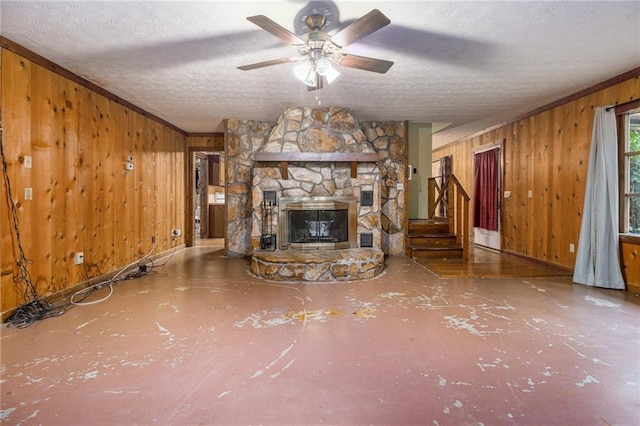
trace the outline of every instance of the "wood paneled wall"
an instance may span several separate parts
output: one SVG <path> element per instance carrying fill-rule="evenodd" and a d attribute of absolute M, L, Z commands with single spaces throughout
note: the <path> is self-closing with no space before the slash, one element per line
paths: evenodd
<path fill-rule="evenodd" d="M 21 241 L 26 257 L 32 261 L 29 266 L 31 278 L 41 296 L 57 293 L 73 287 L 89 278 L 114 271 L 147 254 L 153 246 L 152 237 L 157 236 L 156 254 L 184 244 L 184 237 L 171 238 L 171 229 L 185 229 L 185 175 L 186 135 L 164 123 L 146 116 L 8 50 L 1 51 L 2 116 L 3 140 L 12 198 L 17 208 Z M 3 182 L 0 206 L 0 224 L 2 231 L 1 266 L 1 311 L 5 313 L 24 302 L 14 288 L 16 237 L 10 226 L 10 215 Z M 84 251 L 84 265 L 74 266 L 74 253 Z M 133 156 L 134 170 L 125 170 L 126 156 Z M 33 200 L 24 200 L 24 189 L 33 187 Z M 33 166 L 30 170 L 24 166 L 25 156 L 31 156 Z"/>
<path fill-rule="evenodd" d="M 507 252 L 570 268 L 575 265 L 575 253 L 569 251 L 570 244 L 578 245 L 594 114 L 595 107 L 621 103 L 640 98 L 640 77 L 636 76 L 614 85 L 511 123 L 495 128 L 435 151 L 434 160 L 447 155 L 453 155 L 453 172 L 471 195 L 473 188 L 473 152 L 475 148 L 503 140 L 504 146 L 503 191 L 511 191 L 511 198 L 501 198 L 502 206 L 501 219 L 502 249 Z M 532 190 L 532 198 L 528 197 L 528 190 Z"/>
<path fill-rule="evenodd" d="M 186 142 L 189 149 L 194 151 L 196 150 L 209 152 L 213 151 L 222 152 L 224 151 L 224 135 L 223 131 L 218 133 L 191 133 L 187 134 Z"/>

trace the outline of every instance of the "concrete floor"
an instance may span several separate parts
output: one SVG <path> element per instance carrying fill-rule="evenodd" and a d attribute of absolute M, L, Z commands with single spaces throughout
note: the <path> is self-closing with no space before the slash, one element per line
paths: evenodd
<path fill-rule="evenodd" d="M 231 424 L 317 425 L 321 424 L 446 425 L 640 425 L 640 297 L 620 292 L 572 285 L 569 277 L 478 279 L 443 279 L 408 258 L 389 257 L 384 275 L 369 281 L 332 284 L 285 284 L 264 282 L 250 276 L 246 259 L 225 259 L 220 248 L 200 246 L 178 252 L 154 275 L 115 284 L 113 296 L 99 304 L 73 308 L 61 316 L 40 321 L 25 329 L 1 327 L 1 420 L 7 424 L 83 425 L 114 424 Z"/>

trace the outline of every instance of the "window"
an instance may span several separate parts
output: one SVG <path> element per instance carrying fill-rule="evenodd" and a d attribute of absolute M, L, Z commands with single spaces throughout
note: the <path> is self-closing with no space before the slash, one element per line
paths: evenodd
<path fill-rule="evenodd" d="M 623 154 L 621 164 L 621 174 L 623 174 L 621 181 L 625 184 L 621 190 L 621 232 L 635 234 L 640 234 L 640 108 L 635 108 L 624 112 L 618 115 L 620 145 L 623 149 Z"/>

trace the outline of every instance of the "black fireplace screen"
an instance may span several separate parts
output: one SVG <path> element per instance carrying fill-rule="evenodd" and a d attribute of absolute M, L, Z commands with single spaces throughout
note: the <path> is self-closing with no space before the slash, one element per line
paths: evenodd
<path fill-rule="evenodd" d="M 321 242 L 332 243 L 349 242 L 348 227 L 348 209 L 341 210 L 288 210 L 289 236 L 290 243 L 314 243 Z"/>

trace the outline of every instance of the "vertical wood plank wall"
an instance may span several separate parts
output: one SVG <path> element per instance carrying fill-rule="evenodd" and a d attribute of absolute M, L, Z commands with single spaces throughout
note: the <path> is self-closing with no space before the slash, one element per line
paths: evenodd
<path fill-rule="evenodd" d="M 621 103 L 640 98 L 640 77 L 636 77 L 530 117 L 496 128 L 444 147 L 434 152 L 433 161 L 448 155 L 453 155 L 453 171 L 468 192 L 473 190 L 473 149 L 500 140 L 504 140 L 503 191 L 511 191 L 511 198 L 501 198 L 502 205 L 501 220 L 502 248 L 504 252 L 520 255 L 573 269 L 576 254 L 570 252 L 569 245 L 573 243 L 577 249 L 581 223 L 594 113 L 596 107 Z M 532 198 L 527 198 L 529 189 L 533 194 Z"/>
<path fill-rule="evenodd" d="M 186 135 L 128 108 L 3 48 L 1 53 L 2 115 L 3 140 L 13 200 L 18 207 L 19 231 L 25 256 L 33 262 L 29 266 L 31 278 L 41 296 L 63 291 L 93 277 L 114 271 L 147 254 L 152 248 L 152 236 L 157 235 L 156 254 L 184 244 L 184 237 L 171 238 L 171 229 L 185 229 L 185 175 Z M 9 211 L 3 182 L 0 206 L 0 224 L 2 231 L 0 258 L 1 282 L 1 312 L 5 313 L 25 302 L 14 288 L 16 238 L 9 226 Z M 84 265 L 74 266 L 74 253 L 84 251 Z M 134 171 L 125 170 L 126 156 L 133 156 Z M 24 200 L 25 187 L 33 187 L 33 201 Z M 32 157 L 33 169 L 26 169 L 23 164 L 26 155 Z"/>

